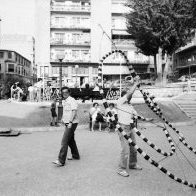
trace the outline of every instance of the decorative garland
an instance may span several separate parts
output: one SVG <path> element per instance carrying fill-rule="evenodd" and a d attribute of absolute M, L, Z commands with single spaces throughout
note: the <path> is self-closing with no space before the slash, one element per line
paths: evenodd
<path fill-rule="evenodd" d="M 147 143 L 148 145 L 159 153 L 167 157 L 168 156 L 172 156 L 175 152 L 175 147 L 173 142 L 168 131 L 164 128 L 163 129 L 164 134 L 165 132 L 166 138 L 167 138 L 171 148 L 171 152 L 168 153 L 163 151 L 154 144 L 149 140 L 136 128 L 134 128 L 135 133 L 140 137 L 144 140 L 143 141 Z"/>
<path fill-rule="evenodd" d="M 146 160 L 151 164 L 156 167 L 160 169 L 159 170 L 165 174 L 170 178 L 174 180 L 179 183 L 183 184 L 192 188 L 196 188 L 196 184 L 191 183 L 183 179 L 177 177 L 173 174 L 170 172 L 165 168 L 158 163 L 152 159 L 151 159 L 149 155 L 147 154 L 133 142 L 131 138 L 125 133 L 118 123 L 116 126 L 119 132 L 121 132 L 124 137 L 128 140 L 129 144 L 130 145 L 134 147 L 144 158 Z"/>
<path fill-rule="evenodd" d="M 121 132 L 125 138 L 126 139 L 128 140 L 129 144 L 133 146 L 142 156 L 154 166 L 158 168 L 169 177 L 177 182 L 181 183 L 188 186 L 192 188 L 196 188 L 196 184 L 190 183 L 187 181 L 177 177 L 173 174 L 171 173 L 165 168 L 155 161 L 133 142 L 131 138 L 124 132 L 118 123 L 116 118 L 110 113 L 109 112 L 110 119 L 116 126 L 117 130 Z M 150 95 L 148 92 L 144 92 L 139 84 L 138 86 L 137 86 L 142 94 L 146 104 L 147 104 L 149 108 L 171 128 L 179 135 L 179 140 L 190 150 L 196 154 L 196 150 L 191 147 L 185 140 L 184 136 L 175 128 L 173 126 L 169 121 L 167 121 L 158 105 L 154 100 L 155 97 Z M 98 67 L 98 82 L 99 86 L 102 86 L 102 79 L 101 74 L 102 76 L 102 71 L 103 61 L 108 57 L 114 53 L 119 53 L 123 56 L 126 61 L 126 64 L 128 67 L 132 77 L 135 78 L 137 75 L 124 52 L 120 50 L 115 50 L 111 52 L 110 52 L 103 57 L 100 61 L 100 63 Z M 134 129 L 137 135 L 138 135 L 148 144 L 154 149 L 165 156 L 172 156 L 175 151 L 175 147 L 167 130 L 163 129 L 170 144 L 172 151 L 173 152 L 167 153 L 165 152 L 160 149 L 151 142 L 134 127 Z M 106 109 L 108 106 L 107 102 L 103 98 L 103 104 Z M 146 119 L 139 116 L 138 115 L 138 119 L 144 120 Z"/>

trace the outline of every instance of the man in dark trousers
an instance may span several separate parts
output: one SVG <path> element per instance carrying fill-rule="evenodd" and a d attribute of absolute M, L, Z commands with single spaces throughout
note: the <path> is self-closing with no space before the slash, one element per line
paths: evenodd
<path fill-rule="evenodd" d="M 62 139 L 60 151 L 57 160 L 53 162 L 56 166 L 60 167 L 65 165 L 66 158 L 67 156 L 68 146 L 70 147 L 72 156 L 70 159 L 80 159 L 80 157 L 76 143 L 74 137 L 75 131 L 77 127 L 78 123 L 78 118 L 77 113 L 78 105 L 76 101 L 73 97 L 70 96 L 70 89 L 67 87 L 63 87 L 61 91 L 62 91 L 62 95 L 63 99 L 62 103 L 63 107 L 63 114 L 62 121 L 65 125 L 65 131 Z"/>

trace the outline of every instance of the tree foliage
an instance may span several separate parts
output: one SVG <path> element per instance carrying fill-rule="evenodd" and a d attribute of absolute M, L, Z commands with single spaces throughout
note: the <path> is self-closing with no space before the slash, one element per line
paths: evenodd
<path fill-rule="evenodd" d="M 163 52 L 170 55 L 176 50 L 180 47 L 184 46 L 190 41 L 191 41 L 195 33 L 194 29 L 196 28 L 196 0 L 128 0 L 126 6 L 130 7 L 130 12 L 126 15 L 128 32 L 132 35 L 135 41 L 135 44 L 138 48 L 140 52 L 146 55 L 154 55 L 158 53 L 159 48 L 161 48 Z"/>

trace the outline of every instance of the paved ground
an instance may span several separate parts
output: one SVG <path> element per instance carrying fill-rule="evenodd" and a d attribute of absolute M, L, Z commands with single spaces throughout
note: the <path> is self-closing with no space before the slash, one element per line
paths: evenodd
<path fill-rule="evenodd" d="M 174 182 L 156 168 L 152 166 L 138 154 L 139 162 L 143 167 L 143 171 L 130 171 L 130 178 L 124 178 L 116 174 L 120 148 L 117 133 L 97 132 L 92 133 L 88 131 L 88 125 L 84 123 L 77 129 L 76 138 L 81 156 L 81 161 L 67 161 L 66 167 L 60 168 L 55 167 L 50 163 L 56 159 L 59 150 L 61 138 L 63 133 L 63 127 L 54 128 L 47 125 L 50 120 L 49 103 L 12 103 L 5 101 L 0 101 L 0 130 L 10 127 L 28 134 L 23 134 L 17 137 L 0 137 L 0 161 L 1 159 L 0 169 L 1 173 L 0 178 L 0 196 L 62 196 L 66 195 L 81 196 L 96 196 L 103 195 L 120 196 L 137 195 L 146 196 L 151 195 L 155 196 L 160 195 L 176 195 L 180 196 L 189 195 L 196 195 L 196 191 L 178 183 Z M 176 140 L 177 145 L 191 162 L 192 168 L 185 158 L 179 151 L 172 157 L 162 160 L 163 157 L 159 155 L 151 149 L 138 138 L 138 144 L 142 149 L 146 150 L 153 159 L 160 161 L 162 165 L 178 176 L 184 178 L 196 184 L 196 159 L 195 155 L 187 150 Z M 161 130 L 156 127 L 142 124 L 140 127 L 145 135 L 157 145 L 166 151 L 169 151 L 167 142 Z M 177 113 L 180 111 L 168 102 L 163 108 L 173 122 L 180 122 L 183 118 L 183 122 L 188 122 L 187 117 Z M 179 127 L 191 145 L 195 147 L 196 136 L 195 132 L 196 128 L 196 124 L 190 123 L 193 125 Z M 81 106 L 80 114 L 82 122 L 86 122 L 88 114 L 88 110 L 90 106 L 87 104 Z M 152 116 L 140 103 L 136 107 L 143 112 L 144 116 Z M 174 133 L 171 135 L 176 138 Z M 183 125 L 189 123 L 182 123 Z"/>
<path fill-rule="evenodd" d="M 154 195 L 154 196 L 161 195 L 176 195 L 180 196 L 189 195 L 196 195 L 196 191 L 173 181 L 163 174 L 156 168 L 152 166 L 138 154 L 139 162 L 143 167 L 143 171 L 130 171 L 130 177 L 124 178 L 115 173 L 118 162 L 120 147 L 118 137 L 115 133 L 99 132 L 98 131 L 93 133 L 84 128 L 80 127 L 76 133 L 76 138 L 81 156 L 81 161 L 67 161 L 66 167 L 57 168 L 50 163 L 55 160 L 60 146 L 60 142 L 63 132 L 63 128 L 57 131 L 43 132 L 34 132 L 30 134 L 24 134 L 17 137 L 0 137 L 0 158 L 1 162 L 0 167 L 1 172 L 0 179 L 0 196 L 41 196 L 72 195 L 76 196 L 105 195 L 118 196 L 139 195 L 143 196 Z M 178 153 L 160 163 L 180 177 L 185 177 L 196 184 L 196 179 L 195 170 L 191 168 L 180 154 L 178 149 Z M 144 134 L 160 147 L 168 152 L 168 145 L 163 135 L 161 130 L 154 127 L 148 127 L 142 130 Z M 196 126 L 179 127 L 191 145 L 195 146 L 196 136 L 195 132 Z M 160 156 L 146 145 L 137 137 L 138 145 L 144 149 L 156 160 L 161 160 L 163 156 Z M 186 150 L 181 144 L 179 146 L 196 169 L 196 159 L 195 155 Z"/>

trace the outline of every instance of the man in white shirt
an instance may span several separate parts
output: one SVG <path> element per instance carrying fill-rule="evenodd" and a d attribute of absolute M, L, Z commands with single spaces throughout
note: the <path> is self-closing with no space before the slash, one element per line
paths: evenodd
<path fill-rule="evenodd" d="M 130 103 L 130 101 L 135 90 L 136 90 L 137 86 L 140 82 L 139 81 L 140 78 L 137 76 L 133 79 L 135 80 L 134 84 L 130 84 L 131 86 L 127 92 L 123 91 L 121 97 L 117 101 L 117 103 L 118 121 L 122 129 L 126 132 L 128 136 L 130 136 L 134 143 L 136 143 L 135 136 L 134 132 L 132 128 L 134 126 L 133 123 L 133 115 L 137 115 L 137 113 L 133 107 Z M 120 132 L 119 133 L 119 137 L 121 144 L 122 149 L 120 157 L 119 167 L 117 173 L 122 176 L 126 177 L 130 176 L 129 175 L 127 171 L 127 166 L 131 169 L 135 169 L 139 170 L 143 169 L 137 164 L 137 153 L 136 149 L 132 146 L 130 146 L 128 142 Z M 152 119 L 146 119 L 149 121 Z"/>
<path fill-rule="evenodd" d="M 63 114 L 62 121 L 65 125 L 65 131 L 62 139 L 60 153 L 59 151 L 58 159 L 55 161 L 53 163 L 60 167 L 65 165 L 65 163 L 67 156 L 68 146 L 70 147 L 72 155 L 72 158 L 69 159 L 75 159 L 79 160 L 81 158 L 80 157 L 77 146 L 75 141 L 74 134 L 78 124 L 78 118 L 77 113 L 78 105 L 76 101 L 73 97 L 70 96 L 70 89 L 67 87 L 63 87 L 61 91 L 62 92 L 63 102 L 62 100 L 63 110 Z"/>

